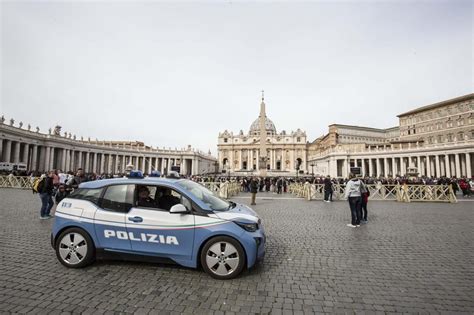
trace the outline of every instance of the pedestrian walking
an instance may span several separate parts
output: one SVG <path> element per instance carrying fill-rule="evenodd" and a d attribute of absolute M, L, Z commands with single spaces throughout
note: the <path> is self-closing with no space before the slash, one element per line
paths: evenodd
<path fill-rule="evenodd" d="M 40 219 L 47 219 L 51 218 L 50 212 L 54 204 L 52 196 L 53 196 L 53 192 L 54 188 L 53 179 L 55 174 L 54 171 L 49 171 L 47 176 L 42 179 L 38 186 L 38 190 L 42 204 L 40 212 Z"/>
<path fill-rule="evenodd" d="M 360 223 L 365 224 L 369 223 L 368 222 L 368 217 L 367 219 L 368 212 L 367 207 L 368 203 L 368 199 L 370 195 L 370 192 L 367 186 L 362 180 L 361 182 L 361 218 Z"/>
<path fill-rule="evenodd" d="M 250 184 L 251 200 L 251 205 L 256 205 L 256 195 L 259 189 L 259 183 L 258 181 L 254 176 L 251 180 Z"/>
<path fill-rule="evenodd" d="M 346 225 L 354 228 L 360 226 L 361 210 L 362 199 L 361 196 L 361 181 L 357 178 L 351 173 L 349 176 L 349 180 L 346 185 L 345 190 L 344 197 L 348 200 L 350 208 L 351 214 L 351 223 Z"/>
<path fill-rule="evenodd" d="M 277 194 L 281 194 L 282 192 L 283 183 L 283 179 L 280 177 L 277 181 Z"/>
<path fill-rule="evenodd" d="M 324 201 L 327 202 L 332 202 L 333 192 L 333 187 L 330 175 L 326 175 L 328 176 L 324 179 Z"/>

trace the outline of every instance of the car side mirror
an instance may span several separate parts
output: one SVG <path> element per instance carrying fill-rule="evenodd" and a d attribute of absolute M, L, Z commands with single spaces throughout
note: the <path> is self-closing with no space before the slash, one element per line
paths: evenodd
<path fill-rule="evenodd" d="M 173 206 L 172 206 L 169 211 L 171 213 L 177 213 L 181 214 L 188 213 L 188 211 L 184 205 L 182 204 L 177 204 Z"/>

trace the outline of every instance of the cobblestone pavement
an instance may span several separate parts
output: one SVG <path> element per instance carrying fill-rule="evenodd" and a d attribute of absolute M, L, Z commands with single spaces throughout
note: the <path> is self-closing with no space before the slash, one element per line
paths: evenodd
<path fill-rule="evenodd" d="M 347 227 L 349 212 L 346 202 L 327 203 L 297 199 L 289 195 L 275 199 L 275 195 L 259 194 L 255 209 L 261 215 L 267 231 L 267 255 L 263 263 L 234 280 L 226 281 L 214 280 L 202 271 L 167 265 L 111 261 L 99 262 L 80 270 L 68 269 L 59 264 L 49 243 L 51 220 L 40 221 L 38 217 L 40 201 L 28 191 L 0 189 L 0 312 L 37 313 L 126 313 L 130 312 L 162 314 L 175 313 L 298 313 L 387 313 L 396 312 L 419 313 L 474 313 L 474 202 L 462 202 L 454 204 L 375 202 L 369 204 L 369 224 L 356 229 Z M 246 203 L 250 201 L 247 194 L 243 194 L 234 201 Z"/>

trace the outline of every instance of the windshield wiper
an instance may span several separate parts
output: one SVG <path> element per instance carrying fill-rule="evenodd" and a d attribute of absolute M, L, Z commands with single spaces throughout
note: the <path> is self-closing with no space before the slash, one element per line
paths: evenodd
<path fill-rule="evenodd" d="M 231 201 L 229 201 L 229 205 L 228 210 L 233 208 L 236 207 L 236 203 Z"/>

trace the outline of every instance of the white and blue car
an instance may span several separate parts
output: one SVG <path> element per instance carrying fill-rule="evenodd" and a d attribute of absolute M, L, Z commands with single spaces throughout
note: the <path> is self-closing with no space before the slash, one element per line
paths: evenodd
<path fill-rule="evenodd" d="M 261 221 L 255 212 L 247 206 L 218 198 L 211 191 L 199 184 L 185 179 L 145 178 L 135 177 L 95 181 L 83 183 L 70 195 L 61 201 L 56 210 L 51 239 L 52 245 L 60 262 L 67 267 L 78 268 L 91 264 L 96 258 L 103 259 L 107 258 L 131 260 L 163 262 L 174 262 L 186 267 L 196 268 L 200 266 L 213 277 L 219 279 L 228 279 L 236 277 L 245 268 L 252 268 L 265 254 L 265 235 Z"/>

